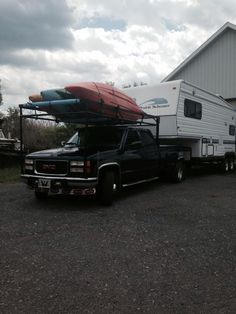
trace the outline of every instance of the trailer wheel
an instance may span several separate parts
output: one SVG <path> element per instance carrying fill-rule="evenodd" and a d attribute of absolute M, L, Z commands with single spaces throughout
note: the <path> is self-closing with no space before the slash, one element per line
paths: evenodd
<path fill-rule="evenodd" d="M 48 196 L 48 191 L 37 191 L 36 189 L 35 194 L 36 199 L 41 200 L 45 200 Z"/>
<path fill-rule="evenodd" d="M 230 171 L 234 171 L 235 167 L 234 166 L 234 158 L 231 158 L 229 161 L 229 167 Z"/>
<path fill-rule="evenodd" d="M 230 168 L 230 159 L 229 158 L 225 158 L 221 165 L 222 171 L 227 174 L 229 172 Z"/>
<path fill-rule="evenodd" d="M 99 200 L 102 205 L 108 206 L 112 204 L 117 187 L 115 177 L 115 175 L 113 171 L 105 171 L 102 175 L 102 176 L 98 185 L 98 192 L 97 190 L 98 195 L 97 195 Z"/>
<path fill-rule="evenodd" d="M 185 165 L 183 161 L 177 161 L 174 168 L 172 175 L 172 181 L 176 183 L 180 183 L 181 182 L 185 179 L 186 175 L 186 169 Z"/>

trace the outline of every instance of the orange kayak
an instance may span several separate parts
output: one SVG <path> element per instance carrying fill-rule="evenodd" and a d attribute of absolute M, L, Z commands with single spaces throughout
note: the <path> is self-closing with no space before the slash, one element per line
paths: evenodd
<path fill-rule="evenodd" d="M 36 94 L 29 96 L 29 100 L 33 102 L 38 102 L 43 101 L 43 97 L 39 94 Z"/>
<path fill-rule="evenodd" d="M 143 118 L 145 114 L 133 99 L 122 91 L 108 84 L 91 82 L 83 82 L 77 84 L 69 85 L 62 89 L 45 90 L 40 92 L 40 95 L 34 95 L 28 96 L 32 103 L 27 106 L 31 108 L 36 108 L 36 110 L 43 111 L 55 116 L 61 120 L 83 121 L 90 117 L 93 122 L 100 121 L 101 119 L 132 122 L 136 121 Z"/>
<path fill-rule="evenodd" d="M 109 116 L 112 112 L 115 113 L 115 110 L 110 110 L 117 108 L 123 112 L 123 118 L 127 119 L 136 120 L 143 116 L 143 112 L 141 108 L 137 104 L 134 99 L 127 95 L 122 91 L 110 85 L 102 83 L 89 82 L 85 82 L 67 86 L 66 85 L 65 89 L 77 98 L 90 104 L 90 109 L 97 111 L 101 110 L 100 106 L 96 105 L 102 103 L 104 106 L 104 114 Z"/>

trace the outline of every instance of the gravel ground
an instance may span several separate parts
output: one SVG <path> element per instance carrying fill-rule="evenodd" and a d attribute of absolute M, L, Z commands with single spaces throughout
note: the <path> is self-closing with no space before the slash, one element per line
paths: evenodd
<path fill-rule="evenodd" d="M 177 185 L 159 182 L 137 186 L 123 191 L 112 207 L 99 207 L 95 200 L 90 198 L 54 197 L 42 202 L 36 201 L 32 192 L 21 183 L 0 185 L 1 236 L 0 313 L 41 313 L 118 313 L 178 313 L 183 314 L 188 313 L 236 313 L 236 173 L 225 176 L 215 173 L 193 175 L 182 184 Z"/>

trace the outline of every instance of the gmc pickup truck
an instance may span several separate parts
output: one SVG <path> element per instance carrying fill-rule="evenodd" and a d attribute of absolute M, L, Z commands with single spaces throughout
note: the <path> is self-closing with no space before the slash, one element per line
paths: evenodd
<path fill-rule="evenodd" d="M 185 167 L 187 156 L 191 153 L 176 146 L 159 146 L 149 129 L 141 127 L 123 125 L 119 126 L 95 126 L 79 128 L 72 138 L 60 148 L 41 151 L 28 154 L 25 159 L 22 176 L 30 188 L 34 189 L 36 198 L 41 199 L 47 197 L 49 193 L 58 194 L 63 194 L 86 195 L 96 194 L 100 202 L 105 205 L 111 205 L 115 194 L 120 188 L 156 179 L 162 176 L 169 177 L 175 182 L 181 182 L 185 177 Z"/>

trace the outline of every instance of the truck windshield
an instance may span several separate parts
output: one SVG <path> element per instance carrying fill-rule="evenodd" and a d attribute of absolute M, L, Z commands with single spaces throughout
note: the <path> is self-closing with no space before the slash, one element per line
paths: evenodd
<path fill-rule="evenodd" d="M 100 127 L 89 127 L 87 128 L 82 128 L 77 131 L 65 145 L 68 146 L 96 146 L 115 147 L 119 147 L 120 143 L 121 143 L 122 135 L 123 134 L 122 130 L 118 128 Z"/>

